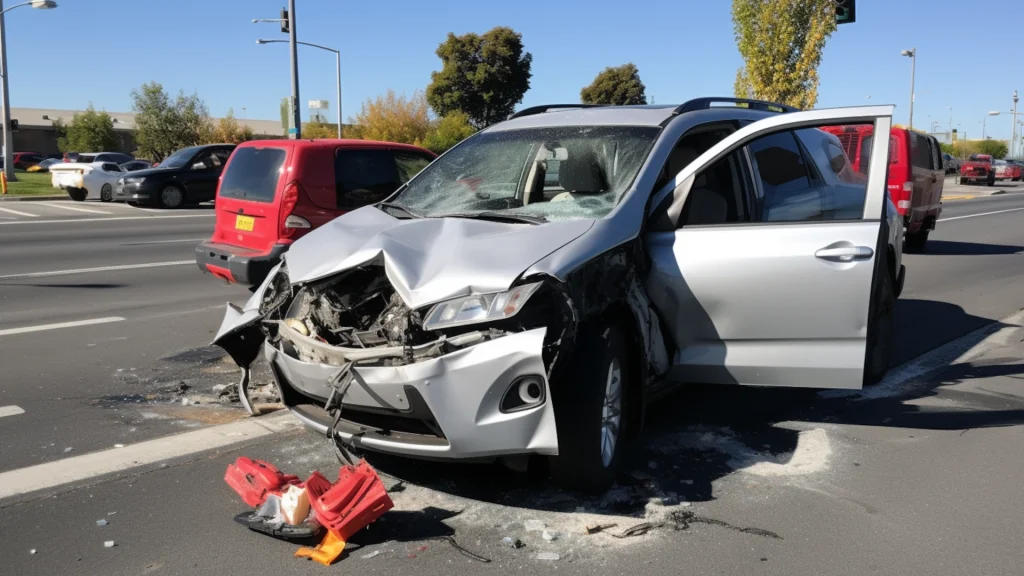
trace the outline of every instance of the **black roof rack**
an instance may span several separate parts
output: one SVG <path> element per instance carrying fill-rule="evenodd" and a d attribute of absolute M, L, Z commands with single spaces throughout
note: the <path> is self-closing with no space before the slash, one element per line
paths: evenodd
<path fill-rule="evenodd" d="M 716 97 L 704 97 L 690 100 L 679 106 L 674 110 L 674 114 L 677 115 L 692 111 L 701 110 L 712 108 L 712 104 L 717 103 L 731 103 L 737 106 L 751 109 L 778 113 L 799 111 L 798 109 L 787 105 L 758 100 L 738 98 Z"/>
<path fill-rule="evenodd" d="M 575 109 L 602 107 L 606 105 L 594 104 L 554 104 L 552 105 L 543 105 L 527 108 L 513 114 L 509 119 L 512 119 L 539 114 L 553 110 L 562 109 Z"/>

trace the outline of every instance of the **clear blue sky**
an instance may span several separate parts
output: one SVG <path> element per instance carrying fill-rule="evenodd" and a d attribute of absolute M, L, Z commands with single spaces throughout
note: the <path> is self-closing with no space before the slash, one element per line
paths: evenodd
<path fill-rule="evenodd" d="M 522 105 L 578 101 L 580 91 L 603 67 L 632 61 L 637 64 L 648 93 L 663 104 L 703 95 L 730 95 L 740 59 L 734 41 L 728 1 L 656 0 L 635 1 L 587 0 L 496 2 L 477 0 L 406 1 L 297 0 L 299 39 L 342 49 L 344 116 L 354 114 L 364 100 L 391 89 L 409 94 L 424 87 L 440 63 L 434 52 L 447 33 L 482 32 L 501 24 L 522 32 L 527 50 L 533 54 L 533 79 Z M 284 38 L 275 24 L 251 24 L 252 17 L 276 18 L 285 0 L 59 0 L 60 8 L 46 12 L 22 7 L 6 15 L 12 106 L 78 109 L 91 102 L 100 110 L 129 111 L 131 89 L 154 79 L 171 91 L 198 92 L 216 117 L 233 108 L 238 117 L 277 119 L 280 99 L 291 91 L 286 44 L 256 46 L 256 38 Z M 1024 90 L 1024 8 L 1012 0 L 975 3 L 947 0 L 859 0 L 858 23 L 840 27 L 828 42 L 821 68 L 820 107 L 874 103 L 897 103 L 896 122 L 906 123 L 909 95 L 910 59 L 900 56 L 900 49 L 918 47 L 915 125 L 924 129 L 936 120 L 945 131 L 953 106 L 953 124 L 979 137 L 984 112 L 998 109 L 1004 115 L 988 118 L 988 136 L 1009 137 L 1012 90 Z M 334 54 L 300 46 L 301 100 L 328 99 L 334 113 Z"/>

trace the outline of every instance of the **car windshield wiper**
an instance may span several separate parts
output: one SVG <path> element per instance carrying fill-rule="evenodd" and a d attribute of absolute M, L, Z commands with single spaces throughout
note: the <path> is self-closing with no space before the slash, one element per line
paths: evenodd
<path fill-rule="evenodd" d="M 498 211 L 487 211 L 483 212 L 461 213 L 444 214 L 437 217 L 446 217 L 457 218 L 478 219 L 505 221 L 522 222 L 537 225 L 547 223 L 547 219 L 541 216 L 534 216 L 528 215 L 507 213 Z"/>
<path fill-rule="evenodd" d="M 413 218 L 424 218 L 424 216 L 413 211 L 403 206 L 397 204 L 386 202 L 381 202 L 376 205 L 377 207 L 382 208 L 386 208 L 396 210 L 404 213 Z"/>

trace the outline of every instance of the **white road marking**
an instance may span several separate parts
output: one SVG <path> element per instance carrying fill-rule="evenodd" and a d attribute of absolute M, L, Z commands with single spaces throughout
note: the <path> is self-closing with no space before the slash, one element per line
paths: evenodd
<path fill-rule="evenodd" d="M 942 218 L 938 220 L 940 222 L 956 220 L 968 218 L 984 216 L 1005 213 L 1019 211 L 1024 210 L 1024 208 L 1011 208 L 1013 209 L 1008 209 L 990 212 L 975 214 L 966 215 L 946 218 Z"/>
<path fill-rule="evenodd" d="M 23 414 L 24 410 L 18 406 L 14 405 L 4 406 L 0 407 L 0 418 L 17 415 Z"/>
<path fill-rule="evenodd" d="M 41 205 L 56 208 L 75 211 L 88 213 L 101 214 L 111 214 L 111 212 L 106 211 L 102 210 L 98 210 L 89 208 L 83 208 L 75 206 L 67 206 L 59 204 L 53 203 L 40 203 Z"/>
<path fill-rule="evenodd" d="M 95 222 L 104 222 L 126 220 L 142 220 L 161 219 L 184 218 L 195 218 L 216 217 L 214 213 L 208 214 L 197 214 L 175 215 L 153 216 L 135 216 L 113 217 L 65 219 L 39 220 L 27 221 L 0 222 L 0 225 L 39 224 L 52 224 L 56 223 L 63 224 L 71 224 Z"/>
<path fill-rule="evenodd" d="M 92 325 L 124 321 L 124 317 L 108 317 L 93 319 L 51 324 L 33 326 L 0 330 L 0 336 L 5 336 L 43 331 L 66 328 L 78 327 Z"/>
<path fill-rule="evenodd" d="M 124 270 L 135 269 L 186 265 L 190 264 L 195 265 L 195 260 L 186 260 L 184 261 L 175 261 L 109 266 L 92 268 L 26 273 L 7 275 L 0 276 L 0 280 L 24 278 L 34 278 L 75 274 Z"/>
<path fill-rule="evenodd" d="M 246 419 L 193 431 L 82 455 L 2 473 L 0 473 L 0 499 L 6 498 L 144 466 L 274 435 L 298 430 L 301 425 L 289 412 L 262 417 Z"/>
<path fill-rule="evenodd" d="M 151 245 L 161 244 L 180 243 L 190 242 L 192 243 L 201 242 L 209 239 L 207 238 L 201 238 L 197 239 L 182 239 L 172 240 L 150 241 L 138 242 L 126 243 L 122 245 L 128 246 Z"/>
<path fill-rule="evenodd" d="M 0 211 L 21 216 L 31 217 L 34 218 L 38 218 L 39 215 L 29 213 L 7 208 L 0 207 Z"/>

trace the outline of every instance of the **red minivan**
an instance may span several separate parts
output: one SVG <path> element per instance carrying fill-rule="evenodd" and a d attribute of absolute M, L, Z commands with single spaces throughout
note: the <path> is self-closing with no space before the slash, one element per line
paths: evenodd
<path fill-rule="evenodd" d="M 197 245 L 195 256 L 199 268 L 229 282 L 252 285 L 260 284 L 292 242 L 310 231 L 348 211 L 383 200 L 432 161 L 436 156 L 427 150 L 412 145 L 358 140 L 323 139 L 319 140 L 259 140 L 240 144 L 231 155 L 220 178 L 215 202 L 216 222 L 212 239 Z"/>
<path fill-rule="evenodd" d="M 941 200 L 945 175 L 939 143 L 934 137 L 903 128 L 893 127 L 890 132 L 889 163 L 887 181 L 888 194 L 903 217 L 906 234 L 904 248 L 908 252 L 920 252 L 924 250 L 930 231 L 934 229 L 942 209 Z M 855 171 L 866 174 L 871 145 L 873 128 L 869 126 L 830 126 L 822 129 L 839 137 Z"/>

